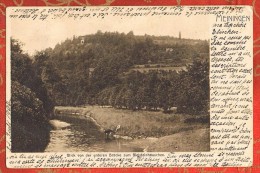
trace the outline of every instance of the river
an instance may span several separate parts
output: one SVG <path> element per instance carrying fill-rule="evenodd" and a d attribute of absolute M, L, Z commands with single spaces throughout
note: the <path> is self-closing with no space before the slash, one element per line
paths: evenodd
<path fill-rule="evenodd" d="M 120 139 L 107 140 L 104 133 L 92 122 L 86 119 L 82 119 L 72 118 L 68 116 L 59 116 L 59 118 L 57 119 L 50 120 L 50 124 L 54 127 L 53 128 L 50 133 L 50 141 L 48 145 L 45 150 L 45 152 L 142 152 L 144 148 L 133 145 L 133 142 L 128 140 Z"/>

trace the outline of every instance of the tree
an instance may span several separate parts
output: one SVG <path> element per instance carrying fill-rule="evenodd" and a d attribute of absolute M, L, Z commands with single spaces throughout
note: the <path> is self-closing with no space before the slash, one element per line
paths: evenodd
<path fill-rule="evenodd" d="M 35 92 L 37 97 L 43 102 L 43 106 L 49 117 L 52 114 L 54 106 L 54 102 L 52 98 L 53 98 L 50 91 L 50 85 L 52 85 L 53 84 L 49 82 L 53 82 L 54 78 L 55 77 L 50 77 L 53 75 L 57 75 L 47 70 L 52 70 L 52 68 L 48 69 L 48 62 L 49 56 L 47 52 L 41 51 L 43 52 L 38 52 L 34 57 L 34 61 L 32 65 L 32 76 L 27 86 Z M 48 89 L 49 86 L 49 91 Z"/>
<path fill-rule="evenodd" d="M 24 54 L 21 47 L 22 45 L 22 43 L 17 40 L 13 39 L 11 39 L 11 80 L 19 81 L 22 84 L 26 85 L 28 84 L 28 80 L 32 74 L 32 60 L 30 59 L 28 54 Z"/>
<path fill-rule="evenodd" d="M 126 108 L 127 106 L 126 105 L 125 94 L 127 89 L 124 87 L 122 87 L 119 91 L 117 95 L 116 94 L 115 105 L 117 108 Z"/>
<path fill-rule="evenodd" d="M 151 110 L 152 109 L 157 110 L 158 106 L 157 97 L 156 95 L 157 89 L 159 82 L 158 73 L 155 71 L 149 71 L 149 73 L 147 73 L 144 82 L 144 99 L 145 105 L 147 110 Z"/>
<path fill-rule="evenodd" d="M 163 78 L 160 82 L 157 90 L 157 96 L 158 106 L 162 108 L 163 108 L 164 112 L 166 112 L 171 108 L 170 99 L 170 92 L 171 84 L 169 80 Z"/>
<path fill-rule="evenodd" d="M 145 104 L 144 105 L 145 93 L 145 88 L 142 86 L 141 85 L 138 89 L 138 90 L 135 96 L 136 104 L 138 110 L 139 108 L 139 110 L 143 108 L 144 108 Z"/>
<path fill-rule="evenodd" d="M 125 93 L 124 98 L 126 101 L 126 106 L 127 108 L 132 110 L 136 110 L 136 104 L 134 98 L 134 94 L 132 90 L 128 88 Z"/>
<path fill-rule="evenodd" d="M 178 111 L 180 112 L 184 112 L 192 114 L 198 114 L 202 112 L 207 113 L 209 108 L 208 109 L 209 95 L 209 62 L 207 61 L 199 61 L 197 60 L 193 62 L 193 64 L 188 66 L 187 68 L 187 72 L 182 72 L 180 75 L 178 87 L 177 98 L 177 103 Z"/>

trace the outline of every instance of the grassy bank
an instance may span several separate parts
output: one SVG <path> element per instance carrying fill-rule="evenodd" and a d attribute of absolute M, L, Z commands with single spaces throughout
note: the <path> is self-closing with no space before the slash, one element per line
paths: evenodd
<path fill-rule="evenodd" d="M 92 117 L 102 128 L 107 129 L 107 128 L 114 129 L 118 125 L 122 126 L 121 127 L 117 134 L 124 136 L 129 136 L 133 138 L 157 137 L 157 138 L 182 132 L 195 130 L 200 129 L 207 129 L 209 126 L 208 120 L 208 116 L 205 115 L 197 116 L 178 114 L 173 113 L 169 114 L 165 114 L 161 112 L 138 111 L 124 110 L 117 109 L 111 108 L 102 108 L 98 106 L 89 106 L 85 107 L 56 107 L 56 111 L 63 113 L 73 114 L 76 116 L 82 115 L 86 115 Z"/>
<path fill-rule="evenodd" d="M 210 149 L 210 140 L 209 142 L 210 137 L 210 133 L 208 127 L 204 129 L 190 130 L 171 135 L 165 136 L 160 138 L 156 141 L 151 144 L 150 143 L 146 149 L 146 151 L 151 152 L 188 152 L 197 151 L 195 152 L 202 151 L 209 151 Z"/>

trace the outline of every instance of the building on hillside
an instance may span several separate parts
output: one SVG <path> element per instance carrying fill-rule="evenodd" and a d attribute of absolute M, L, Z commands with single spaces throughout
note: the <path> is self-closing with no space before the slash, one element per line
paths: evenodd
<path fill-rule="evenodd" d="M 84 44 L 85 41 L 82 37 L 81 40 L 81 44 Z"/>

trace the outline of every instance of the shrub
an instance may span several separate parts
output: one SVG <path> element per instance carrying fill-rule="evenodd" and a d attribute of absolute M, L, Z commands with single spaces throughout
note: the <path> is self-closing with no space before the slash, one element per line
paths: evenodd
<path fill-rule="evenodd" d="M 50 128 L 46 114 L 45 110 L 43 108 L 43 103 L 37 98 L 35 93 L 28 88 L 13 80 L 11 88 L 12 92 L 11 103 L 11 142 L 12 146 L 11 150 L 14 152 L 39 152 L 44 150 L 47 145 L 49 141 L 49 136 Z"/>

